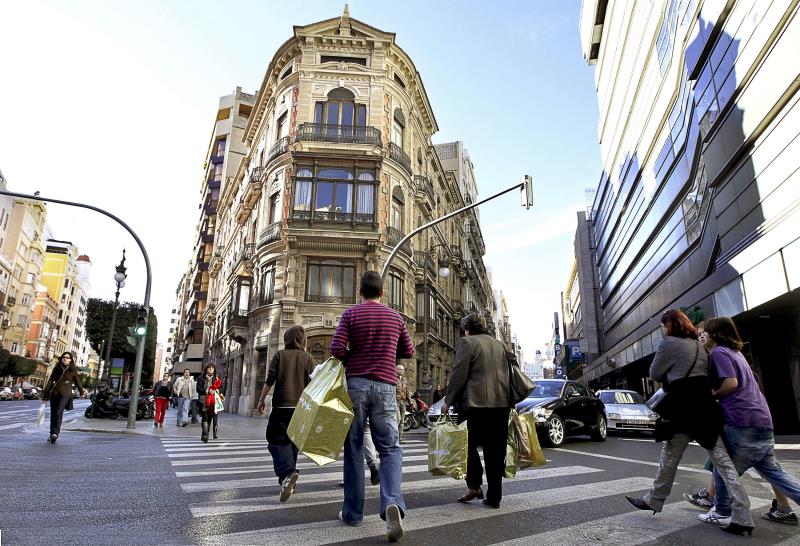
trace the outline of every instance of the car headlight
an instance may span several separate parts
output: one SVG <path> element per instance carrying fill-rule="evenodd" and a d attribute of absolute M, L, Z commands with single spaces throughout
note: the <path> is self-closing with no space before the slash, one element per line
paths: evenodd
<path fill-rule="evenodd" d="M 658 418 L 658 414 L 654 413 L 655 412 L 650 412 L 647 417 L 654 420 Z"/>
<path fill-rule="evenodd" d="M 523 412 L 525 414 L 531 414 L 534 418 L 537 423 L 543 423 L 547 421 L 552 414 L 552 410 L 541 407 L 535 406 Z"/>
<path fill-rule="evenodd" d="M 610 419 L 618 419 L 620 418 L 620 414 L 616 413 L 607 413 L 607 417 Z"/>

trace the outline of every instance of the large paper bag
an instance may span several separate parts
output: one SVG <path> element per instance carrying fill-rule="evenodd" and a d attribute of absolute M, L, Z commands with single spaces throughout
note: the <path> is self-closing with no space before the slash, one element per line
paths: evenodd
<path fill-rule="evenodd" d="M 428 469 L 434 475 L 449 476 L 457 480 L 465 479 L 467 470 L 468 437 L 467 422 L 465 421 L 457 425 L 448 421 L 444 417 L 440 417 L 428 435 Z"/>
<path fill-rule="evenodd" d="M 505 464 L 504 473 L 504 477 L 508 479 L 513 479 L 516 475 L 518 463 L 518 456 L 517 437 L 514 425 L 511 419 L 509 419 L 508 426 Z"/>
<path fill-rule="evenodd" d="M 538 438 L 536 430 L 535 417 L 531 414 L 520 414 L 512 410 L 511 415 L 511 420 L 516 434 L 518 453 L 518 468 L 522 469 L 534 466 L 541 466 L 546 464 L 546 460 L 543 454 Z"/>
<path fill-rule="evenodd" d="M 329 358 L 304 390 L 297 405 L 287 430 L 288 436 L 298 449 L 320 466 L 327 464 L 336 460 L 340 453 L 353 420 L 352 402 L 348 394 L 343 364 L 335 358 Z"/>

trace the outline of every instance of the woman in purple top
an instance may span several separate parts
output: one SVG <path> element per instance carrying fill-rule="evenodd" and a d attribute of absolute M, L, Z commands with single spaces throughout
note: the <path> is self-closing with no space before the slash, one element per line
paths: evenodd
<path fill-rule="evenodd" d="M 719 398 L 725 421 L 723 434 L 730 457 L 740 475 L 752 467 L 779 492 L 800 504 L 800 483 L 785 472 L 775 458 L 773 428 L 771 415 L 765 399 L 759 388 L 756 378 L 740 350 L 743 344 L 733 321 L 725 316 L 706 321 L 705 329 L 708 339 L 705 345 L 712 349 L 710 357 L 712 376 L 717 378 L 714 394 Z M 710 523 L 724 524 L 725 519 L 731 515 L 730 497 L 725 485 L 715 470 L 714 477 L 717 492 L 714 507 L 706 514 L 701 514 L 699 518 Z M 771 511 L 763 517 L 775 521 L 781 512 L 792 513 L 785 497 L 779 496 Z"/>

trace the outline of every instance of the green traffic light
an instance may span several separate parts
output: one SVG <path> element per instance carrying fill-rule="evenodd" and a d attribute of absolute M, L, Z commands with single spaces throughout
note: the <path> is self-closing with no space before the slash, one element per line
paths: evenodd
<path fill-rule="evenodd" d="M 134 331 L 136 336 L 144 336 L 146 333 L 146 326 L 142 325 L 137 325 Z"/>

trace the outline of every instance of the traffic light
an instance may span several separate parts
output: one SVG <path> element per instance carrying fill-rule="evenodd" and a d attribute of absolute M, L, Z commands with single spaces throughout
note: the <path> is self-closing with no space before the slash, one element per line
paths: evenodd
<path fill-rule="evenodd" d="M 129 327 L 127 328 L 128 332 L 128 336 L 126 336 L 127 343 L 134 348 L 137 348 L 138 338 L 135 333 L 135 327 Z"/>
<path fill-rule="evenodd" d="M 522 186 L 521 191 L 522 206 L 529 210 L 533 205 L 533 183 L 531 175 L 524 175 L 521 181 Z"/>
<path fill-rule="evenodd" d="M 144 307 L 140 307 L 137 312 L 137 316 L 136 323 L 134 329 L 134 335 L 138 337 L 142 337 L 146 335 L 147 329 L 148 310 Z"/>

